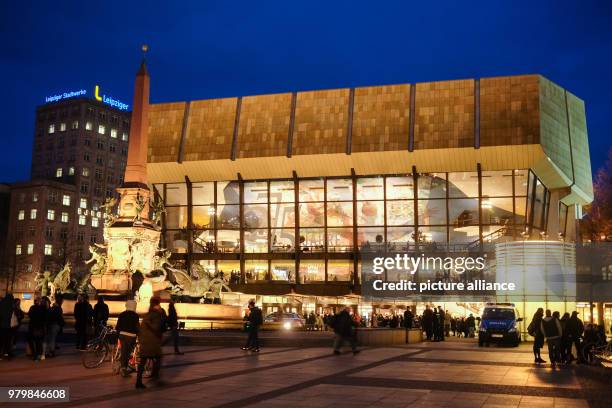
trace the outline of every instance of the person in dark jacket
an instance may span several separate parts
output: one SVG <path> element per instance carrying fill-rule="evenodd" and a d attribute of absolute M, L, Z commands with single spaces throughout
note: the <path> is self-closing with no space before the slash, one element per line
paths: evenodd
<path fill-rule="evenodd" d="M 444 341 L 445 339 L 445 330 L 446 318 L 446 314 L 442 307 L 443 306 L 438 306 L 439 325 L 438 332 L 438 340 L 440 341 Z"/>
<path fill-rule="evenodd" d="M 334 317 L 333 324 L 332 326 L 335 334 L 333 349 L 334 354 L 339 355 L 342 344 L 345 340 L 348 341 L 354 354 L 358 354 L 355 332 L 354 328 L 356 325 L 349 313 L 349 308 L 347 307 Z"/>
<path fill-rule="evenodd" d="M 174 353 L 178 355 L 184 354 L 179 350 L 179 324 L 178 317 L 174 301 L 170 300 L 168 307 L 168 311 L 167 324 L 169 330 L 170 330 L 172 340 L 173 338 Z"/>
<path fill-rule="evenodd" d="M 88 328 L 91 324 L 91 320 L 93 315 L 93 310 L 91 306 L 84 295 L 78 294 L 77 301 L 74 307 L 74 313 L 76 336 L 76 348 L 80 350 L 85 350 L 87 346 L 88 336 L 87 332 Z"/>
<path fill-rule="evenodd" d="M 126 310 L 119 314 L 117 321 L 116 328 L 121 346 L 120 365 L 121 363 L 121 375 L 125 377 L 128 375 L 128 362 L 136 344 L 136 341 L 139 330 L 139 317 L 136 311 L 137 303 L 133 300 L 128 300 L 126 303 Z"/>
<path fill-rule="evenodd" d="M 250 350 L 256 352 L 260 351 L 259 345 L 258 332 L 260 327 L 263 323 L 263 317 L 261 309 L 256 306 L 254 298 L 249 301 L 247 314 L 245 317 L 246 323 L 246 327 L 248 334 L 246 345 L 241 350 Z"/>
<path fill-rule="evenodd" d="M 46 318 L 47 311 L 40 297 L 36 297 L 34 303 L 30 308 L 28 312 L 29 321 L 28 332 L 28 338 L 32 359 L 36 361 L 41 360 L 43 355 L 43 341 L 45 336 Z"/>
<path fill-rule="evenodd" d="M 21 308 L 21 299 L 15 297 L 14 301 L 14 305 L 13 314 L 14 318 L 15 319 L 11 318 L 11 348 L 9 353 L 9 357 L 12 357 L 14 353 L 16 347 L 18 334 L 21 323 L 25 316 L 25 314 Z"/>
<path fill-rule="evenodd" d="M 3 357 L 7 357 L 11 354 L 12 348 L 12 339 L 11 322 L 13 320 L 14 299 L 12 294 L 8 293 L 0 302 L 0 359 Z"/>
<path fill-rule="evenodd" d="M 574 311 L 571 316 L 566 323 L 565 331 L 567 338 L 569 344 L 568 349 L 569 362 L 571 362 L 574 358 L 571 352 L 572 343 L 576 349 L 577 357 L 579 362 L 583 362 L 581 350 L 582 350 L 581 344 L 581 340 L 583 335 L 584 329 L 584 324 L 578 316 L 578 312 Z"/>
<path fill-rule="evenodd" d="M 63 327 L 65 322 L 64 322 L 62 306 L 63 300 L 58 294 L 53 305 L 47 310 L 46 333 L 45 343 L 46 345 L 46 356 L 51 357 L 55 357 L 56 347 L 56 340 L 57 336 Z"/>
<path fill-rule="evenodd" d="M 101 326 L 106 326 L 109 316 L 109 309 L 108 305 L 104 301 L 103 296 L 99 296 L 96 304 L 93 309 L 94 321 L 94 326 L 97 334 L 100 330 Z"/>
<path fill-rule="evenodd" d="M 543 308 L 538 308 L 533 317 L 531 322 L 528 327 L 528 334 L 534 337 L 533 349 L 534 359 L 535 364 L 543 363 L 547 362 L 541 358 L 541 350 L 544 344 L 544 335 L 540 329 L 542 320 L 544 313 Z"/>
<path fill-rule="evenodd" d="M 414 316 L 410 308 L 407 308 L 404 312 L 403 326 L 407 329 L 412 329 Z"/>
<path fill-rule="evenodd" d="M 144 316 L 139 328 L 138 339 L 140 348 L 139 361 L 137 371 L 136 388 L 146 388 L 142 381 L 145 366 L 148 360 L 152 360 L 153 367 L 152 372 L 152 378 L 158 379 L 161 365 L 162 350 L 161 346 L 166 316 L 160 305 L 160 298 L 155 296 L 150 299 L 150 305 L 148 313 Z"/>
<path fill-rule="evenodd" d="M 466 337 L 474 338 L 475 334 L 476 322 L 474 317 L 471 313 L 466 320 Z"/>
<path fill-rule="evenodd" d="M 423 313 L 422 318 L 422 327 L 425 331 L 427 340 L 432 340 L 433 332 L 433 322 L 434 316 L 433 312 L 427 304 L 426 308 Z"/>
<path fill-rule="evenodd" d="M 540 329 L 546 340 L 548 347 L 551 364 L 553 368 L 555 367 L 557 362 L 560 362 L 561 356 L 561 340 L 563 333 L 561 324 L 558 318 L 559 313 L 551 314 L 551 310 L 546 310 L 546 317 L 543 318 L 541 322 Z"/>

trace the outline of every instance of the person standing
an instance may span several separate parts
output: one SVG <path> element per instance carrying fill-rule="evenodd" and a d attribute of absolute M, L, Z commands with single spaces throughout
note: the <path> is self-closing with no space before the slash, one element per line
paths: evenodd
<path fill-rule="evenodd" d="M 335 337 L 333 348 L 334 348 L 333 353 L 339 355 L 342 344 L 345 340 L 348 341 L 351 347 L 353 354 L 357 354 L 359 351 L 357 348 L 355 332 L 354 328 L 356 323 L 349 314 L 349 308 L 347 307 L 342 310 L 339 314 L 334 317 L 333 326 Z"/>
<path fill-rule="evenodd" d="M 541 358 L 541 349 L 544 344 L 544 336 L 540 328 L 544 312 L 543 308 L 538 308 L 533 317 L 527 329 L 528 334 L 534 337 L 533 349 L 534 359 L 534 363 L 538 364 L 541 363 L 546 363 L 546 361 Z"/>
<path fill-rule="evenodd" d="M 45 342 L 46 346 L 46 355 L 49 357 L 55 357 L 56 343 L 57 336 L 63 327 L 65 322 L 64 322 L 62 306 L 63 300 L 58 294 L 53 305 L 47 310 L 47 326 Z"/>
<path fill-rule="evenodd" d="M 120 357 L 121 371 L 121 375 L 125 378 L 128 374 L 128 362 L 136 344 L 136 341 L 139 330 L 139 317 L 136 311 L 137 303 L 133 300 L 128 300 L 126 303 L 126 310 L 119 314 L 116 327 L 116 330 L 119 336 L 119 340 L 121 344 L 121 353 Z"/>
<path fill-rule="evenodd" d="M 440 330 L 440 318 L 438 310 L 438 308 L 434 306 L 433 309 L 432 322 L 433 340 L 436 342 L 440 340 L 439 336 Z"/>
<path fill-rule="evenodd" d="M 148 313 L 144 316 L 139 328 L 138 335 L 138 339 L 140 347 L 135 389 L 146 388 L 142 381 L 145 366 L 150 359 L 153 365 L 151 378 L 159 379 L 159 373 L 161 365 L 161 360 L 162 352 L 161 345 L 165 322 L 165 314 L 160 305 L 160 298 L 154 295 L 150 300 L 150 305 Z"/>
<path fill-rule="evenodd" d="M 9 355 L 10 358 L 14 355 L 14 351 L 16 347 L 17 339 L 19 328 L 24 317 L 25 317 L 25 313 L 21 309 L 21 301 L 19 298 L 15 298 L 14 301 L 13 316 L 11 319 L 11 328 L 10 330 L 11 340 Z"/>
<path fill-rule="evenodd" d="M 445 318 L 444 319 L 444 325 L 445 335 L 446 337 L 450 337 L 451 325 L 451 316 L 448 310 L 446 310 L 444 314 Z"/>
<path fill-rule="evenodd" d="M 569 344 L 569 351 L 570 361 L 574 359 L 571 350 L 572 343 L 576 349 L 577 357 L 579 363 L 583 362 L 581 350 L 582 350 L 581 343 L 582 336 L 584 331 L 584 324 L 578 316 L 578 312 L 574 311 L 568 321 L 566 325 L 566 330 L 568 338 Z"/>
<path fill-rule="evenodd" d="M 253 298 L 249 301 L 247 314 L 245 317 L 248 334 L 246 345 L 241 350 L 251 350 L 256 352 L 260 352 L 259 345 L 258 332 L 260 327 L 263 323 L 263 316 L 260 308 L 257 307 Z"/>
<path fill-rule="evenodd" d="M 29 321 L 28 330 L 28 339 L 31 352 L 31 356 L 34 361 L 40 361 L 44 355 L 43 346 L 43 341 L 45 336 L 46 316 L 46 309 L 41 298 L 37 296 L 35 299 L 34 303 L 30 308 L 28 312 Z"/>
<path fill-rule="evenodd" d="M 408 330 L 412 329 L 413 325 L 413 321 L 414 317 L 410 308 L 408 307 L 404 312 L 404 316 L 403 323 L 404 327 Z"/>
<path fill-rule="evenodd" d="M 172 339 L 173 339 L 174 353 L 178 355 L 184 354 L 179 350 L 179 324 L 177 312 L 175 306 L 175 302 L 172 300 L 170 300 L 168 308 L 167 325 L 170 331 Z"/>
<path fill-rule="evenodd" d="M 467 328 L 466 337 L 474 338 L 475 334 L 475 326 L 476 328 L 475 319 L 473 315 L 474 314 L 470 314 L 468 318 L 466 320 L 466 330 Z"/>
<path fill-rule="evenodd" d="M 432 340 L 433 332 L 433 312 L 427 304 L 426 307 L 423 313 L 422 319 L 422 323 L 424 331 L 426 332 L 426 336 L 427 340 Z"/>
<path fill-rule="evenodd" d="M 91 306 L 83 294 L 79 294 L 74 307 L 74 313 L 76 336 L 76 348 L 79 350 L 85 350 L 87 346 L 88 338 L 87 330 L 91 323 L 91 319 L 93 314 L 93 311 Z"/>
<path fill-rule="evenodd" d="M 551 312 L 548 308 L 546 311 L 546 316 L 541 320 L 540 329 L 548 345 L 549 357 L 553 368 L 556 367 L 556 363 L 560 361 L 562 328 L 558 318 L 551 314 Z"/>
<path fill-rule="evenodd" d="M 446 320 L 446 314 L 441 305 L 438 307 L 439 323 L 439 330 L 438 339 L 439 341 L 443 341 L 445 340 Z"/>
<path fill-rule="evenodd" d="M 14 302 L 13 295 L 8 292 L 0 302 L 0 359 L 7 357 L 11 354 L 12 348 L 12 340 L 11 323 L 13 319 L 14 311 Z"/>
<path fill-rule="evenodd" d="M 98 334 L 102 326 L 106 326 L 109 316 L 109 309 L 108 305 L 104 301 L 103 296 L 99 296 L 96 304 L 93 309 L 94 321 L 94 325 L 96 334 Z"/>

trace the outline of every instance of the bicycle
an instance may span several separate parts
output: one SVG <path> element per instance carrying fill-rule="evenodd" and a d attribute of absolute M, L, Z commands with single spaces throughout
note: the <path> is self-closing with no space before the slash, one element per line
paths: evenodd
<path fill-rule="evenodd" d="M 583 359 L 587 364 L 594 365 L 600 364 L 607 365 L 603 363 L 611 364 L 609 363 L 612 362 L 612 341 L 605 344 L 594 342 L 591 342 L 584 344 L 581 351 Z"/>
<path fill-rule="evenodd" d="M 111 356 L 111 369 L 114 374 L 119 374 L 121 371 L 121 352 L 122 344 L 120 339 L 118 339 L 117 344 Z M 138 358 L 140 347 L 138 341 L 134 348 L 128 361 L 127 371 L 132 372 L 137 371 L 137 367 L 139 359 Z M 149 378 L 152 376 L 153 362 L 148 359 L 144 369 L 143 378 Z"/>
<path fill-rule="evenodd" d="M 100 325 L 100 334 L 96 338 L 89 342 L 85 351 L 83 352 L 81 357 L 83 366 L 86 368 L 97 368 L 108 358 L 111 353 L 112 346 L 110 337 L 116 334 L 115 330 L 110 326 Z"/>

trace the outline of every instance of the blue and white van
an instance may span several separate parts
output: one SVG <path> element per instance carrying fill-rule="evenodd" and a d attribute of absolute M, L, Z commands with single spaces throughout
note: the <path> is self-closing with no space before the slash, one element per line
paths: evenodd
<path fill-rule="evenodd" d="M 518 311 L 513 303 L 486 303 L 480 322 L 478 340 L 480 346 L 494 342 L 508 344 L 515 347 L 519 345 L 521 338 L 518 323 L 523 320 L 519 315 Z"/>

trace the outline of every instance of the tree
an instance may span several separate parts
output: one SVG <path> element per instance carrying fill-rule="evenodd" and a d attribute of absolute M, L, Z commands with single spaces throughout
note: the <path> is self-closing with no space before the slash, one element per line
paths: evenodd
<path fill-rule="evenodd" d="M 607 160 L 604 166 L 597 171 L 594 182 L 594 200 L 587 210 L 587 214 L 583 220 L 583 232 L 593 241 L 612 241 L 612 149 L 610 149 Z"/>

